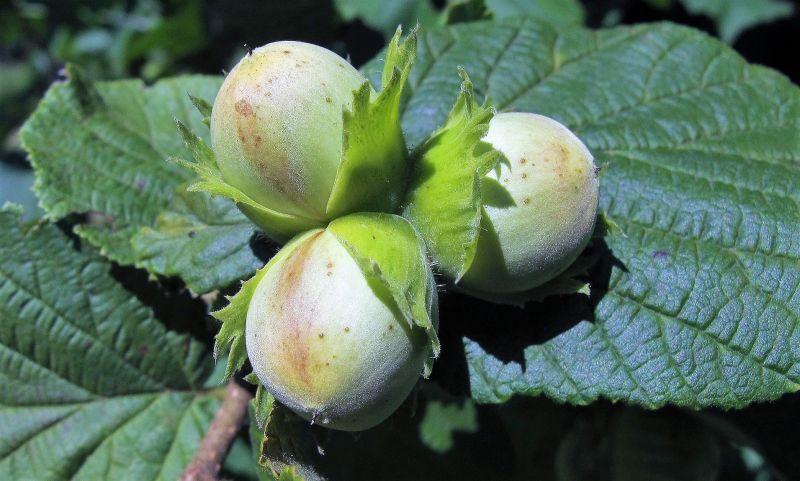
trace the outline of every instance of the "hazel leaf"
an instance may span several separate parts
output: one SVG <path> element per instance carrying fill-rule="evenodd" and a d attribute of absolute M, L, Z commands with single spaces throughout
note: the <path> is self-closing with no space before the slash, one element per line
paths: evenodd
<path fill-rule="evenodd" d="M 421 442 L 438 454 L 443 455 L 452 449 L 454 445 L 454 434 L 459 432 L 466 433 L 474 433 L 478 431 L 478 420 L 477 409 L 472 399 L 466 399 L 462 402 L 449 402 L 437 400 L 431 400 L 426 404 L 424 414 L 419 426 Z"/>
<path fill-rule="evenodd" d="M 213 366 L 205 345 L 167 329 L 148 307 L 116 281 L 111 273 L 112 265 L 86 243 L 73 240 L 52 223 L 23 224 L 20 209 L 7 206 L 0 211 L 0 376 L 4 382 L 0 394 L 0 479 L 177 479 L 189 461 L 220 404 L 220 392 L 203 388 Z M 114 462 L 123 444 L 125 462 Z"/>
<path fill-rule="evenodd" d="M 254 253 L 250 244 L 268 242 L 254 225 L 245 218 L 232 202 L 220 197 L 213 198 L 207 193 L 187 192 L 184 186 L 178 186 L 172 209 L 161 213 L 152 227 L 142 227 L 129 239 L 136 256 L 135 266 L 168 276 L 180 276 L 193 291 L 202 292 L 224 286 L 242 277 L 243 273 L 253 272 L 264 264 Z M 214 265 L 210 270 L 207 265 Z M 203 259 L 201 263 L 195 259 Z"/>
<path fill-rule="evenodd" d="M 86 214 L 87 221 L 75 229 L 79 235 L 101 249 L 102 254 L 119 263 L 140 265 L 155 274 L 182 277 L 193 291 L 201 293 L 224 287 L 253 273 L 260 263 L 250 244 L 254 231 L 251 222 L 227 201 L 198 194 L 191 198 L 175 193 L 191 179 L 191 172 L 165 160 L 172 156 L 191 158 L 191 153 L 175 130 L 175 117 L 184 125 L 189 143 L 202 150 L 209 131 L 192 105 L 207 105 L 200 98 L 213 99 L 220 84 L 219 77 L 184 76 L 160 81 L 148 87 L 138 80 L 92 82 L 71 65 L 67 69 L 67 81 L 53 84 L 21 131 L 20 138 L 36 172 L 35 190 L 48 219 L 58 220 L 74 214 Z M 225 268 L 219 269 L 220 253 L 226 253 Z M 199 138 L 189 131 L 203 133 Z M 204 234 L 190 237 L 191 232 Z"/>
<path fill-rule="evenodd" d="M 687 12 L 693 15 L 706 15 L 714 20 L 720 37 L 727 43 L 733 43 L 742 32 L 754 26 L 791 16 L 797 7 L 790 2 L 782 0 L 752 0 L 745 2 L 737 0 L 680 0 Z"/>
<path fill-rule="evenodd" d="M 469 71 L 477 92 L 491 97 L 498 110 L 529 111 L 555 118 L 577 134 L 604 168 L 599 206 L 621 229 L 610 229 L 599 243 L 604 269 L 591 269 L 592 302 L 579 314 L 529 304 L 520 316 L 529 318 L 538 341 L 509 354 L 477 337 L 463 339 L 474 400 L 499 404 L 516 395 L 544 395 L 563 403 L 588 404 L 600 398 L 653 408 L 669 404 L 697 409 L 712 406 L 739 408 L 754 402 L 772 400 L 800 389 L 798 280 L 800 276 L 800 171 L 800 88 L 771 69 L 750 65 L 727 45 L 696 30 L 669 24 L 630 26 L 608 29 L 559 28 L 527 18 L 498 22 L 475 22 L 430 32 L 419 43 L 417 71 L 408 82 L 413 90 L 402 116 L 407 139 L 417 143 L 446 120 L 453 90 L 459 87 L 451 72 L 460 65 Z M 550 332 L 544 327 L 558 324 L 567 315 L 573 322 L 564 332 Z M 369 73 L 380 64 L 363 67 Z"/>
<path fill-rule="evenodd" d="M 580 25 L 584 23 L 585 13 L 580 0 L 529 0 L 521 2 L 516 0 L 485 0 L 485 6 L 495 20 L 524 17 L 532 17 L 549 23 L 556 26 L 569 26 Z"/>

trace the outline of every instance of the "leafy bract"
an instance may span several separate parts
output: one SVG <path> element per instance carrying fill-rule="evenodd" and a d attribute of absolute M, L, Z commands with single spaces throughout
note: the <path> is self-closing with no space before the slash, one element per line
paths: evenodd
<path fill-rule="evenodd" d="M 263 387 L 259 386 L 256 397 L 249 406 L 248 411 L 251 423 L 249 431 L 250 439 L 255 459 L 258 465 L 260 479 L 274 479 L 280 481 L 321 481 L 328 478 L 319 472 L 319 466 L 321 455 L 307 423 L 281 404 Z"/>
<path fill-rule="evenodd" d="M 226 198 L 235 202 L 239 209 L 268 234 L 272 238 L 280 242 L 284 242 L 290 239 L 297 233 L 323 226 L 320 221 L 301 216 L 277 211 L 265 206 L 254 200 L 238 188 L 227 182 L 218 166 L 213 150 L 206 144 L 204 140 L 193 132 L 181 121 L 177 119 L 177 127 L 187 149 L 191 152 L 193 160 L 175 158 L 171 159 L 199 176 L 197 180 L 186 188 L 192 192 L 205 193 Z M 206 106 L 200 106 L 204 111 Z"/>
<path fill-rule="evenodd" d="M 84 245 L 80 251 L 54 224 L 22 225 L 18 209 L 8 207 L 0 211 L 0 339 L 0 471 L 0 478 L 20 480 L 79 479 L 176 479 L 190 459 L 220 402 L 218 393 L 201 390 L 210 369 L 210 358 L 200 343 L 166 330 L 134 296 L 123 289 L 110 275 L 110 264 Z"/>
<path fill-rule="evenodd" d="M 355 91 L 351 110 L 343 111 L 343 155 L 326 209 L 327 217 L 332 220 L 347 213 L 363 211 L 375 211 L 390 212 L 395 210 L 401 201 L 405 191 L 408 174 L 407 150 L 400 125 L 399 107 L 402 93 L 415 59 L 418 32 L 415 28 L 406 38 L 401 40 L 402 28 L 398 27 L 387 48 L 380 91 L 374 100 L 370 100 L 371 85 L 368 81 Z"/>
<path fill-rule="evenodd" d="M 439 354 L 440 346 L 436 331 L 437 321 L 436 288 L 431 270 L 428 266 L 423 242 L 411 224 L 403 218 L 392 214 L 378 213 L 363 213 L 346 216 L 332 222 L 328 228 L 348 251 L 359 266 L 373 291 L 382 299 L 391 299 L 402 316 L 412 327 L 417 326 L 426 330 L 433 355 L 426 360 L 424 376 L 429 376 L 433 360 Z"/>
<path fill-rule="evenodd" d="M 454 280 L 460 279 L 471 265 L 477 245 L 482 210 L 481 195 L 481 177 L 494 167 L 500 154 L 481 140 L 487 131 L 492 112 L 486 104 L 480 105 L 475 100 L 472 84 L 465 73 L 461 71 L 462 82 L 460 94 L 443 127 L 434 132 L 415 154 L 415 165 L 404 214 L 415 226 L 425 240 L 438 269 Z"/>
<path fill-rule="evenodd" d="M 482 402 L 503 402 L 515 394 L 546 395 L 563 402 L 586 404 L 600 397 L 654 407 L 669 403 L 697 408 L 707 406 L 742 407 L 754 401 L 773 399 L 800 388 L 800 298 L 797 294 L 800 267 L 800 90 L 774 71 L 750 65 L 724 44 L 692 29 L 662 23 L 594 31 L 577 28 L 559 29 L 531 20 L 462 24 L 428 33 L 420 37 L 417 68 L 408 81 L 413 92 L 404 107 L 403 122 L 407 140 L 416 145 L 445 121 L 458 80 L 453 74 L 460 65 L 469 73 L 478 94 L 490 96 L 497 110 L 530 111 L 550 116 L 568 126 L 585 142 L 605 171 L 601 184 L 600 207 L 622 228 L 605 236 L 612 267 L 604 282 L 609 288 L 592 291 L 594 309 L 569 330 L 524 348 L 524 363 L 502 360 L 473 339 L 464 338 L 473 398 Z M 531 322 L 548 322 L 535 316 L 535 305 L 531 310 Z M 373 73 L 374 63 L 363 69 Z"/>
<path fill-rule="evenodd" d="M 88 214 L 88 222 L 79 226 L 77 232 L 100 249 L 104 255 L 123 264 L 138 264 L 157 274 L 180 275 L 194 291 L 205 292 L 224 286 L 253 272 L 259 263 L 249 244 L 253 233 L 250 222 L 242 215 L 202 194 L 176 199 L 176 191 L 189 180 L 190 174 L 176 165 L 164 161 L 171 156 L 188 157 L 188 152 L 173 127 L 176 116 L 195 131 L 207 131 L 201 114 L 194 111 L 189 93 L 203 99 L 213 99 L 220 84 L 219 77 L 187 76 L 164 80 L 148 88 L 137 80 L 91 83 L 70 65 L 67 81 L 54 83 L 20 133 L 37 175 L 35 188 L 49 219 L 60 219 L 74 213 Z M 208 235 L 193 236 L 188 233 L 206 230 L 228 230 L 227 234 L 210 239 Z M 204 255 L 210 252 L 230 254 L 224 270 L 218 270 L 219 255 Z M 182 239 L 177 231 L 189 225 L 193 226 Z M 130 243 L 144 229 L 138 243 Z"/>

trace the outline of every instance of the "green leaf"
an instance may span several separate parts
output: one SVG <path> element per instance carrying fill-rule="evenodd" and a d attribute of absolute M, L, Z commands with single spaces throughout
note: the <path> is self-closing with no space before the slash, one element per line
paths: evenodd
<path fill-rule="evenodd" d="M 60 219 L 74 213 L 88 213 L 89 222 L 79 226 L 77 232 L 100 249 L 104 255 L 122 264 L 138 264 L 158 274 L 183 276 L 194 291 L 204 292 L 225 286 L 252 273 L 258 260 L 248 244 L 253 232 L 247 219 L 205 196 L 176 200 L 177 189 L 191 179 L 189 172 L 172 163 L 164 162 L 168 157 L 189 155 L 174 127 L 174 117 L 178 117 L 194 131 L 207 131 L 201 114 L 194 111 L 188 92 L 200 98 L 213 99 L 220 84 L 219 77 L 189 76 L 165 80 L 147 88 L 138 80 L 91 83 L 70 65 L 68 82 L 53 84 L 21 132 L 21 138 L 37 174 L 35 188 L 48 219 Z M 188 237 L 181 242 L 162 242 L 173 235 L 175 224 L 192 225 L 194 231 L 232 229 L 212 244 L 208 236 Z M 215 275 L 207 274 L 218 269 L 219 257 L 196 255 L 208 251 L 229 253 L 233 260 Z M 136 249 L 131 242 L 142 230 L 144 238 L 156 235 L 156 244 L 148 245 L 140 242 Z M 220 217 L 209 215 L 220 211 L 228 213 Z"/>
<path fill-rule="evenodd" d="M 110 276 L 111 265 L 85 245 L 79 250 L 54 224 L 22 225 L 18 209 L 8 208 L 0 211 L 0 367 L 0 478 L 20 480 L 77 479 L 176 479 L 190 459 L 220 402 L 218 393 L 200 389 L 211 368 L 210 359 L 200 343 L 166 330 L 153 316 L 152 312 L 124 289 Z"/>
<path fill-rule="evenodd" d="M 486 7 L 495 19 L 499 20 L 525 16 L 535 18 L 552 24 L 556 26 L 563 26 L 582 25 L 584 21 L 584 10 L 579 0 L 485 0 Z"/>
<path fill-rule="evenodd" d="M 471 82 L 462 69 L 459 73 L 462 79 L 461 91 L 443 127 L 434 132 L 415 154 L 415 165 L 404 214 L 421 233 L 438 269 L 451 279 L 457 281 L 464 275 L 471 265 L 477 245 L 482 213 L 481 188 L 481 177 L 494 167 L 500 154 L 487 143 L 480 141 L 487 131 L 492 112 L 487 104 L 481 105 L 476 102 Z"/>
<path fill-rule="evenodd" d="M 252 402 L 253 412 L 252 416 L 259 430 L 263 431 L 268 420 L 271 412 L 276 401 L 272 393 L 263 386 L 253 371 L 248 376 L 253 383 L 257 385 L 256 394 Z"/>
<path fill-rule="evenodd" d="M 437 292 L 432 273 L 428 265 L 423 242 L 411 224 L 403 218 L 395 215 L 382 213 L 351 214 L 333 221 L 328 228 L 348 251 L 359 266 L 374 291 L 388 293 L 378 297 L 393 300 L 399 312 L 411 327 L 417 326 L 425 329 L 430 341 L 433 357 L 437 357 L 441 348 L 436 331 L 438 319 L 431 316 L 435 309 Z M 433 358 L 428 358 L 425 367 L 425 378 L 430 374 Z"/>
<path fill-rule="evenodd" d="M 379 31 L 388 39 L 400 24 L 405 28 L 412 28 L 418 23 L 424 26 L 435 25 L 438 17 L 435 8 L 430 0 L 334 0 L 333 4 L 342 19 L 348 22 L 359 19 L 367 26 Z"/>
<path fill-rule="evenodd" d="M 791 16 L 796 9 L 791 3 L 781 0 L 750 0 L 746 1 L 736 0 L 680 0 L 689 13 L 706 15 L 715 21 L 720 37 L 728 43 L 733 43 L 742 32 L 754 26 Z"/>
<path fill-rule="evenodd" d="M 485 20 L 491 18 L 491 12 L 488 11 L 484 0 L 449 0 L 442 13 L 443 21 L 442 23 L 446 25 L 470 21 Z"/>
<path fill-rule="evenodd" d="M 436 400 L 430 401 L 426 406 L 424 416 L 420 424 L 420 437 L 423 443 L 435 452 L 442 454 L 452 449 L 454 443 L 453 436 L 455 432 L 475 433 L 478 429 L 477 418 L 477 411 L 475 405 L 469 398 L 460 403 L 449 403 Z"/>
<path fill-rule="evenodd" d="M 613 260 L 607 278 L 590 279 L 607 289 L 593 290 L 594 309 L 568 331 L 524 348 L 524 363 L 501 361 L 472 339 L 464 338 L 473 397 L 480 402 L 504 402 L 515 394 L 546 395 L 563 402 L 586 404 L 600 397 L 652 407 L 664 405 L 741 407 L 755 401 L 770 400 L 800 389 L 800 298 L 797 294 L 800 265 L 800 89 L 772 70 L 749 65 L 726 45 L 695 30 L 668 24 L 647 25 L 594 31 L 577 28 L 556 29 L 544 23 L 523 19 L 504 22 L 462 24 L 424 34 L 419 40 L 418 67 L 409 82 L 412 90 L 403 114 L 403 126 L 410 143 L 418 143 L 445 121 L 459 80 L 453 74 L 460 65 L 469 73 L 478 93 L 489 96 L 499 110 L 533 111 L 552 117 L 574 130 L 606 169 L 601 182 L 600 209 L 614 219 L 625 235 L 613 230 L 603 239 Z"/>
<path fill-rule="evenodd" d="M 7 105 L 30 89 L 37 80 L 37 72 L 33 62 L 0 62 L 0 73 L 4 80 L 0 89 L 0 104 Z"/>
<path fill-rule="evenodd" d="M 308 237 L 318 234 L 319 230 L 313 230 L 298 235 L 283 247 L 263 268 L 259 269 L 253 277 L 243 283 L 239 291 L 233 296 L 228 298 L 229 304 L 223 308 L 211 314 L 223 323 L 215 339 L 214 356 L 217 360 L 221 355 L 228 354 L 227 365 L 223 381 L 229 379 L 235 371 L 239 370 L 247 360 L 247 355 L 245 343 L 245 331 L 247 314 L 250 302 L 258 284 L 269 269 L 282 259 L 287 256 Z"/>
<path fill-rule="evenodd" d="M 239 481 L 257 481 L 260 475 L 257 463 L 255 463 L 252 454 L 250 443 L 240 436 L 237 436 L 232 443 L 228 452 L 225 456 L 220 475 L 221 479 L 233 479 Z"/>
<path fill-rule="evenodd" d="M 205 48 L 210 36 L 204 30 L 204 24 L 202 4 L 198 2 L 187 2 L 168 16 L 158 16 L 149 28 L 130 37 L 122 41 L 126 63 L 132 63 L 140 59 L 148 59 L 153 68 L 158 68 L 156 72 L 161 73 L 162 69 L 169 68 L 171 63 L 177 63 L 181 59 L 191 55 L 195 55 Z M 149 69 L 143 68 L 144 74 L 147 75 Z M 125 36 L 124 32 L 116 35 Z M 121 23 L 126 21 L 119 19 Z M 126 30 L 131 27 L 124 27 Z"/>
<path fill-rule="evenodd" d="M 400 125 L 399 107 L 402 93 L 415 59 L 418 30 L 414 29 L 403 41 L 399 26 L 388 46 L 382 77 L 382 88 L 374 100 L 370 100 L 371 85 L 367 80 L 354 94 L 352 109 L 343 112 L 343 158 L 339 166 L 326 210 L 329 219 L 334 219 L 348 213 L 363 211 L 393 212 L 400 204 L 407 184 L 408 168 L 407 150 Z"/>
<path fill-rule="evenodd" d="M 259 426 L 256 410 L 260 404 L 258 395 L 259 391 L 257 391 L 257 396 L 248 406 L 248 414 L 249 422 L 248 433 L 252 454 L 252 458 L 256 467 L 259 481 L 274 481 L 275 478 L 270 469 L 260 464 L 261 457 L 261 448 L 263 440 L 263 426 Z M 273 397 L 272 402 L 275 402 Z"/>
<path fill-rule="evenodd" d="M 167 211 L 159 215 L 154 226 L 140 228 L 131 239 L 132 246 L 137 256 L 136 266 L 168 276 L 179 276 L 196 292 L 206 292 L 220 286 L 224 286 L 248 272 L 253 272 L 262 265 L 262 261 L 253 255 L 250 240 L 259 235 L 256 226 L 245 219 L 233 203 L 223 198 L 211 198 L 208 194 L 188 192 L 183 187 L 179 187 L 172 206 L 175 210 Z"/>

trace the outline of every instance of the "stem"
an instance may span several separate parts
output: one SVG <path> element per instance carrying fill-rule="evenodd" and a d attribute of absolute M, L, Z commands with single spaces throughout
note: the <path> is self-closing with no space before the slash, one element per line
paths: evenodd
<path fill-rule="evenodd" d="M 180 481 L 217 481 L 222 461 L 242 424 L 247 410 L 247 405 L 252 396 L 248 391 L 231 379 L 227 386 L 225 397 L 198 449 L 193 458 L 181 476 Z"/>

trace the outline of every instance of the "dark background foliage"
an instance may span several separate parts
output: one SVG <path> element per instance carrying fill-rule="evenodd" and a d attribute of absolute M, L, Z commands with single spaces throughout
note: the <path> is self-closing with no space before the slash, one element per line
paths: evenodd
<path fill-rule="evenodd" d="M 74 62 L 96 79 L 139 77 L 148 82 L 179 73 L 218 73 L 234 64 L 248 47 L 284 38 L 317 43 L 349 57 L 356 66 L 373 57 L 385 44 L 384 34 L 358 20 L 343 20 L 332 1 L 314 0 L 273 1 L 173 0 L 51 0 L 35 1 L 15 0 L 0 5 L 0 198 L 25 204 L 27 217 L 37 217 L 36 201 L 29 189 L 34 179 L 16 137 L 17 130 L 49 85 L 60 78 L 65 62 Z M 652 413 L 603 402 L 587 408 L 562 407 L 544 399 L 515 400 L 502 406 L 477 407 L 477 433 L 456 433 L 452 447 L 439 453 L 420 443 L 417 428 L 390 432 L 401 456 L 369 452 L 387 433 L 381 430 L 327 444 L 332 458 L 356 462 L 366 456 L 381 456 L 385 473 L 402 472 L 407 479 L 414 459 L 427 459 L 420 466 L 440 465 L 447 468 L 440 473 L 418 473 L 420 477 L 457 476 L 468 479 L 510 479 L 513 473 L 534 472 L 543 479 L 612 479 L 619 469 L 621 444 L 637 442 L 629 426 L 641 426 L 659 433 L 658 442 L 707 451 L 708 463 L 718 463 L 718 479 L 735 480 L 800 479 L 800 452 L 794 439 L 800 396 L 791 394 L 774 403 L 753 406 L 737 412 L 664 410 Z M 425 400 L 459 404 L 469 395 L 461 341 L 463 335 L 476 340 L 502 361 L 519 361 L 520 346 L 551 338 L 572 326 L 562 314 L 556 322 L 547 322 L 557 299 L 521 310 L 492 307 L 460 295 L 444 293 L 442 312 L 453 319 L 442 318 L 443 355 L 434 371 L 432 387 L 424 388 L 395 417 L 410 416 Z M 213 325 L 193 321 L 204 318 L 205 305 L 188 294 L 179 281 L 165 280 L 157 288 L 141 270 L 116 266 L 113 275 L 163 319 L 175 319 L 171 327 L 210 342 Z M 732 46 L 750 62 L 769 66 L 800 83 L 800 66 L 791 48 L 800 44 L 800 8 L 792 16 L 750 28 L 739 35 Z M 583 0 L 588 27 L 666 20 L 692 26 L 714 35 L 717 29 L 710 18 L 689 13 L 680 2 L 628 0 Z M 244 476 L 234 458 L 228 462 L 228 475 Z M 499 331 L 515 334 L 504 341 L 492 334 Z M 577 452 L 582 464 L 566 463 Z M 376 473 L 363 472 L 364 479 L 376 479 Z M 443 10 L 445 1 L 437 0 L 433 6 Z M 642 449 L 662 449 L 658 443 Z"/>

